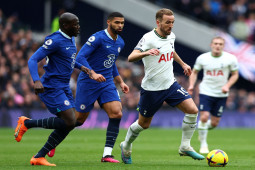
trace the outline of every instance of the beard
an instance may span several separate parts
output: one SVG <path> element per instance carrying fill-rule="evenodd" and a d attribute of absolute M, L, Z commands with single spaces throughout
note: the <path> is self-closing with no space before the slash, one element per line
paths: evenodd
<path fill-rule="evenodd" d="M 119 33 L 120 35 L 122 31 L 119 31 L 115 29 L 111 26 L 110 27 L 111 31 L 114 33 L 119 35 Z"/>
<path fill-rule="evenodd" d="M 162 28 L 160 28 L 160 31 L 166 36 L 171 34 L 171 31 L 169 32 L 165 30 Z"/>

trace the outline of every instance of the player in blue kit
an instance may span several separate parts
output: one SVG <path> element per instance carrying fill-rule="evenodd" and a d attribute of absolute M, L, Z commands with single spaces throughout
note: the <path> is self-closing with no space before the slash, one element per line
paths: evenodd
<path fill-rule="evenodd" d="M 37 165 L 56 166 L 55 164 L 51 164 L 45 159 L 45 155 L 63 141 L 64 139 L 75 126 L 76 122 L 75 116 L 74 101 L 69 85 L 70 78 L 74 68 L 81 69 L 86 74 L 91 72 L 88 63 L 84 60 L 83 62 L 84 66 L 76 62 L 75 58 L 77 50 L 76 48 L 74 36 L 78 35 L 80 27 L 78 17 L 71 13 L 64 13 L 59 18 L 60 30 L 46 37 L 44 43 L 31 57 L 28 62 L 29 71 L 34 82 L 34 86 L 35 92 L 45 104 L 51 113 L 56 115 L 58 117 L 53 117 L 37 120 L 33 120 L 23 116 L 20 117 L 14 135 L 17 142 L 20 142 L 24 133 L 30 128 L 36 127 L 40 127 L 48 129 L 55 129 L 50 135 L 45 145 L 41 149 L 30 161 L 31 165 Z M 47 63 L 44 67 L 46 73 L 40 78 L 38 74 L 38 68 L 37 63 L 46 57 L 47 55 Z M 98 76 L 90 74 L 91 78 L 98 80 Z"/>
<path fill-rule="evenodd" d="M 75 109 L 76 107 L 77 121 L 78 123 L 83 124 L 84 123 L 93 107 L 96 100 L 109 116 L 109 123 L 107 129 L 105 146 L 103 156 L 100 162 L 106 162 L 119 163 L 119 161 L 114 159 L 112 155 L 112 150 L 119 132 L 119 126 L 122 115 L 122 108 L 120 100 L 120 97 L 113 80 L 114 80 L 119 84 L 121 88 L 123 93 L 129 93 L 129 88 L 124 82 L 118 72 L 115 62 L 120 52 L 124 46 L 124 40 L 118 35 L 121 33 L 124 26 L 124 18 L 122 14 L 118 12 L 113 12 L 108 16 L 107 21 L 108 26 L 107 29 L 98 32 L 92 35 L 84 45 L 81 49 L 77 56 L 77 61 L 81 63 L 87 60 L 92 70 L 101 75 L 103 75 L 106 80 L 105 82 L 99 83 L 90 79 L 88 74 L 81 72 L 78 78 L 76 96 Z"/>

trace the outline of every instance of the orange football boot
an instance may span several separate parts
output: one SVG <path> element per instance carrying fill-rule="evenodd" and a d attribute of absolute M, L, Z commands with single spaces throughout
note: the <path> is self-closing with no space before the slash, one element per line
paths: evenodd
<path fill-rule="evenodd" d="M 45 158 L 46 157 L 34 158 L 34 156 L 33 156 L 30 161 L 30 164 L 33 165 L 37 165 L 52 166 L 56 166 L 56 164 L 52 164 L 48 162 Z"/>
<path fill-rule="evenodd" d="M 20 142 L 22 138 L 22 137 L 24 134 L 28 129 L 25 125 L 24 122 L 25 120 L 30 119 L 24 116 L 21 116 L 17 122 L 18 122 L 17 126 L 15 130 L 14 137 L 15 135 L 15 140 L 18 142 Z"/>

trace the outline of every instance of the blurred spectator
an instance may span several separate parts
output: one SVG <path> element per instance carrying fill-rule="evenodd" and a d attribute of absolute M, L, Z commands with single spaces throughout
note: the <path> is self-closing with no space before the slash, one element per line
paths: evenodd
<path fill-rule="evenodd" d="M 245 21 L 245 17 L 243 15 L 239 15 L 237 20 L 232 22 L 229 27 L 229 31 L 231 35 L 235 37 L 237 39 L 244 41 L 248 38 L 250 33 L 250 29 L 246 22 Z"/>
<path fill-rule="evenodd" d="M 51 31 L 52 33 L 57 31 L 59 28 L 59 16 L 63 14 L 65 11 L 66 13 L 65 9 L 62 8 L 58 10 L 58 15 L 54 17 L 52 22 L 51 25 Z"/>
<path fill-rule="evenodd" d="M 164 0 L 146 0 L 158 5 L 168 8 L 173 9 L 173 8 L 180 13 L 184 14 L 188 17 L 196 18 L 216 27 L 220 28 L 230 33 L 237 39 L 251 42 L 255 44 L 255 36 L 254 21 L 255 17 L 253 13 L 255 13 L 255 0 L 170 0 L 172 1 Z"/>

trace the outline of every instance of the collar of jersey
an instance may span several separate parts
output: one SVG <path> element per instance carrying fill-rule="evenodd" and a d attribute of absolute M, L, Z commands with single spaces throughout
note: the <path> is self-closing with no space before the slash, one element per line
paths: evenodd
<path fill-rule="evenodd" d="M 59 29 L 59 32 L 65 37 L 69 39 L 71 39 L 71 37 L 66 34 Z"/>
<path fill-rule="evenodd" d="M 215 58 L 218 58 L 222 56 L 223 52 L 222 52 L 220 56 L 213 56 L 211 51 L 211 56 Z"/>
<path fill-rule="evenodd" d="M 113 40 L 113 39 L 108 32 L 106 28 L 105 30 L 104 30 L 106 34 L 109 38 Z M 117 41 L 118 38 L 118 34 L 116 39 Z"/>
<path fill-rule="evenodd" d="M 167 37 L 163 37 L 157 33 L 156 29 L 155 27 L 154 32 L 159 38 L 163 39 L 167 39 Z"/>

